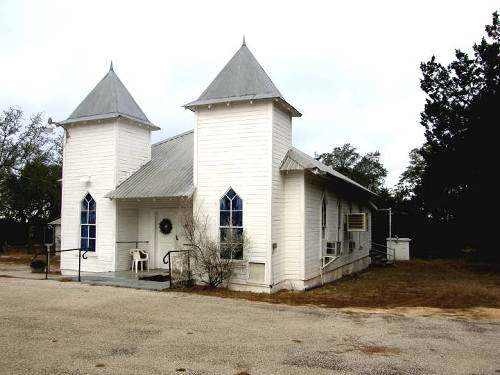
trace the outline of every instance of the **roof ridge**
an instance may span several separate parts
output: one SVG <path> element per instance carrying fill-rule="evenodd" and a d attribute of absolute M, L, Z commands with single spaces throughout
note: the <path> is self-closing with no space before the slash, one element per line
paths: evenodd
<path fill-rule="evenodd" d="M 115 111 L 119 113 L 120 111 L 119 107 L 118 106 L 118 95 L 117 90 L 118 92 L 117 84 L 116 80 L 120 81 L 119 80 L 118 76 L 115 73 L 111 68 L 107 75 L 114 74 L 116 79 L 111 79 L 111 90 L 112 100 L 114 104 L 114 107 Z"/>
<path fill-rule="evenodd" d="M 194 129 L 191 129 L 191 130 L 183 132 L 171 137 L 167 138 L 152 145 L 154 147 L 168 142 L 185 136 L 189 134 L 194 132 Z"/>
<path fill-rule="evenodd" d="M 127 88 L 123 83 L 117 74 L 116 74 L 113 69 L 112 71 L 116 77 L 117 80 L 121 85 L 125 91 L 129 96 L 132 101 L 136 106 L 137 108 L 147 121 L 150 122 L 149 119 L 142 109 L 138 104 L 134 97 L 132 96 Z M 117 99 L 117 104 L 118 104 L 118 97 Z M 117 105 L 117 109 L 118 109 L 118 105 Z"/>

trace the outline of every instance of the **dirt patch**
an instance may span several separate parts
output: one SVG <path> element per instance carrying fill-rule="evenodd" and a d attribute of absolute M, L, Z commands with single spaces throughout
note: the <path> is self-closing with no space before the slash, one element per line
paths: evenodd
<path fill-rule="evenodd" d="M 500 308 L 486 308 L 482 307 L 463 309 L 448 309 L 425 307 L 398 307 L 390 309 L 370 308 L 344 308 L 339 310 L 347 314 L 387 314 L 387 320 L 393 320 L 404 317 L 414 317 L 418 316 L 429 317 L 446 317 L 473 320 L 477 320 L 500 321 Z"/>
<path fill-rule="evenodd" d="M 396 355 L 400 353 L 400 350 L 383 346 L 373 345 L 358 345 L 352 350 L 356 350 L 369 355 L 380 355 L 385 356 Z"/>
<path fill-rule="evenodd" d="M 213 290 L 200 287 L 185 289 L 183 291 L 225 298 L 237 298 L 272 303 L 294 305 L 309 305 L 340 308 L 378 308 L 389 309 L 405 307 L 420 308 L 452 309 L 451 315 L 468 315 L 479 319 L 485 313 L 470 309 L 481 308 L 500 309 L 500 267 L 496 264 L 487 263 L 463 259 L 415 260 L 398 263 L 395 267 L 371 268 L 367 271 L 335 281 L 322 287 L 307 291 L 283 291 L 271 295 L 262 293 L 236 292 L 221 288 Z M 445 315 L 445 311 L 422 311 L 417 315 Z M 485 315 L 491 315 L 491 310 Z"/>
<path fill-rule="evenodd" d="M 11 254 L 7 255 L 1 255 L 0 258 L 0 263 L 5 264 L 24 264 L 29 265 L 33 259 L 35 255 L 25 254 Z"/>

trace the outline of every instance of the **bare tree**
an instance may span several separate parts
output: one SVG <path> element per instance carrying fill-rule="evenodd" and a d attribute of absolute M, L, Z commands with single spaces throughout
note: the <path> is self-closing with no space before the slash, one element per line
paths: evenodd
<path fill-rule="evenodd" d="M 182 216 L 184 236 L 191 248 L 192 268 L 193 275 L 196 280 L 211 288 L 214 288 L 222 284 L 228 284 L 233 276 L 235 269 L 239 266 L 249 242 L 244 233 L 232 236 L 237 232 L 230 227 L 228 233 L 231 234 L 222 241 L 218 237 L 214 238 L 210 230 L 210 217 L 207 215 L 202 215 L 197 211 L 190 209 L 183 209 Z"/>

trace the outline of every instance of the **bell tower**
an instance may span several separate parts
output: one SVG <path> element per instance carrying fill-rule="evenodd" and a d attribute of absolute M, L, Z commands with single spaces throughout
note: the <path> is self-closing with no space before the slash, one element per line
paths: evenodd
<path fill-rule="evenodd" d="M 65 249 L 89 247 L 89 259 L 82 263 L 83 271 L 115 271 L 116 223 L 116 202 L 104 197 L 107 193 L 114 189 L 132 173 L 151 159 L 151 131 L 160 129 L 150 122 L 116 74 L 112 62 L 109 71 L 66 120 L 59 123 L 67 130 L 65 138 L 63 154 L 62 206 L 61 215 L 61 248 Z M 71 251 L 61 255 L 61 270 L 78 270 L 78 258 Z"/>
<path fill-rule="evenodd" d="M 236 276 L 232 283 L 240 284 L 239 288 L 249 287 L 268 288 L 272 281 L 272 260 L 273 248 L 280 246 L 281 240 L 280 224 L 282 207 L 280 164 L 292 145 L 292 118 L 302 115 L 286 101 L 249 49 L 243 38 L 243 44 L 222 70 L 197 100 L 184 105 L 195 113 L 194 140 L 194 161 L 193 178 L 196 189 L 192 208 L 208 218 L 213 236 L 223 236 L 225 232 L 221 218 L 227 216 L 227 209 L 221 209 L 221 200 L 230 188 L 242 200 L 242 219 L 234 223 L 242 226 L 246 236 L 249 240 L 249 246 L 241 260 L 248 266 Z"/>

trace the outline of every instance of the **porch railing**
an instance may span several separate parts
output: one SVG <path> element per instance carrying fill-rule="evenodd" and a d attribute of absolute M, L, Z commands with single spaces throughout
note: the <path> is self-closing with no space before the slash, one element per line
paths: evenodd
<path fill-rule="evenodd" d="M 171 254 L 174 253 L 187 253 L 187 279 L 188 285 L 190 285 L 192 280 L 191 278 L 190 261 L 190 250 L 171 250 L 173 251 L 168 251 L 163 258 L 163 262 L 164 264 L 168 264 L 170 281 L 170 287 L 172 290 L 173 286 L 173 279 L 171 261 Z"/>
<path fill-rule="evenodd" d="M 395 249 L 386 245 L 373 242 L 370 251 L 371 254 L 376 254 L 380 257 L 385 257 L 387 263 L 395 265 Z"/>
<path fill-rule="evenodd" d="M 90 250 L 87 248 L 84 249 L 80 248 L 75 248 L 73 249 L 55 250 L 56 255 L 58 253 L 74 251 L 78 251 L 79 255 L 78 256 L 79 261 L 78 262 L 78 281 L 81 281 L 81 259 L 87 259 L 86 253 Z M 44 253 L 46 258 L 45 277 L 46 281 L 48 279 L 48 275 L 50 267 L 50 253 L 49 249 L 46 249 Z M 37 255 L 40 255 L 38 254 L 33 258 L 35 259 Z"/>
<path fill-rule="evenodd" d="M 149 241 L 116 241 L 117 244 L 127 244 L 134 243 L 136 248 L 137 248 L 139 243 L 149 243 Z"/>

